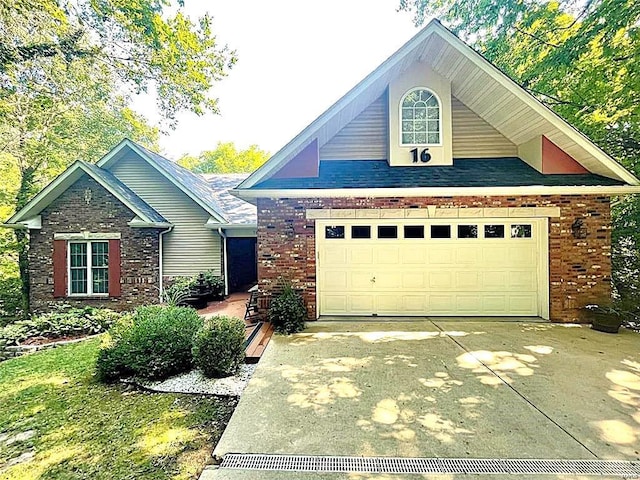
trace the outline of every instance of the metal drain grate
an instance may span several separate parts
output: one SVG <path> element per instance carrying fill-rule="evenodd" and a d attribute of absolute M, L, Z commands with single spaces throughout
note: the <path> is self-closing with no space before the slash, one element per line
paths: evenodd
<path fill-rule="evenodd" d="M 470 459 L 424 458 L 366 457 L 244 454 L 230 453 L 225 456 L 219 468 L 236 469 L 338 473 L 372 473 L 457 474 L 553 474 L 611 476 L 617 476 L 631 478 L 640 477 L 640 462 L 591 460 L 547 460 L 525 459 Z"/>

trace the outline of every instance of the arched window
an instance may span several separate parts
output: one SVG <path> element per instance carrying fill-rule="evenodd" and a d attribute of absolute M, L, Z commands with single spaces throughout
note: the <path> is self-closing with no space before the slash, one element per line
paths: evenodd
<path fill-rule="evenodd" d="M 403 97 L 401 101 L 401 145 L 427 145 L 440 144 L 441 140 L 440 135 L 441 128 L 440 103 L 438 99 L 434 93 L 424 88 L 416 88 L 407 92 Z"/>

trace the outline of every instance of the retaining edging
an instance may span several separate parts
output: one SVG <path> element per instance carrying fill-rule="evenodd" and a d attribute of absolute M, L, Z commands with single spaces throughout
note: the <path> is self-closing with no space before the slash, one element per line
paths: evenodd
<path fill-rule="evenodd" d="M 40 345 L 7 345 L 6 340 L 0 339 L 0 362 L 13 358 L 34 353 L 38 351 L 55 348 L 61 346 L 76 343 L 97 337 L 102 334 L 97 334 L 70 340 L 63 340 Z"/>

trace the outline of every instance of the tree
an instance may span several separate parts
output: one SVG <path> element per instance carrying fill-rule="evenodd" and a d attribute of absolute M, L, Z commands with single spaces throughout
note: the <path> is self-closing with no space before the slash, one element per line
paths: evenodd
<path fill-rule="evenodd" d="M 158 132 L 127 107 L 130 94 L 155 90 L 159 112 L 172 128 L 176 113 L 186 109 L 201 115 L 206 111 L 216 112 L 216 100 L 210 97 L 210 90 L 214 83 L 223 77 L 235 61 L 235 55 L 224 46 L 219 47 L 211 27 L 211 18 L 206 15 L 193 21 L 182 12 L 183 0 L 178 0 L 177 8 L 168 0 L 77 0 L 61 2 L 57 0 L 0 0 L 0 150 L 14 165 L 18 174 L 18 184 L 8 190 L 14 193 L 12 208 L 17 210 L 23 207 L 44 185 L 76 159 L 96 160 L 125 136 L 154 147 Z M 24 306 L 28 307 L 27 238 L 25 232 L 17 229 L 15 243 L 5 243 L 5 253 L 18 255 Z"/>
<path fill-rule="evenodd" d="M 567 0 L 561 1 L 523 0 L 400 0 L 400 8 L 413 11 L 418 25 L 428 16 L 436 16 L 531 93 L 584 133 L 636 175 L 640 174 L 640 3 L 635 0 Z M 619 294 L 634 301 L 640 291 L 640 201 L 637 196 L 626 196 L 615 201 L 613 209 L 613 281 Z"/>
<path fill-rule="evenodd" d="M 267 152 L 262 150 L 256 145 L 251 145 L 248 149 L 242 150 L 237 150 L 233 142 L 219 142 L 215 150 L 204 151 L 197 157 L 185 155 L 177 162 L 182 166 L 191 170 L 197 173 L 248 173 L 253 171 L 266 162 L 271 155 Z"/>
<path fill-rule="evenodd" d="M 216 100 L 209 97 L 211 88 L 235 62 L 235 54 L 225 46 L 220 46 L 212 32 L 211 17 L 206 15 L 193 21 L 182 12 L 183 0 L 178 0 L 177 11 L 170 0 L 77 0 L 73 1 L 43 0 L 0 0 L 0 81 L 4 89 L 21 92 L 25 87 L 22 76 L 25 71 L 38 71 L 43 82 L 50 80 L 53 65 L 80 63 L 107 72 L 111 82 L 137 93 L 146 91 L 151 87 L 156 88 L 159 111 L 168 119 L 174 120 L 177 112 L 185 109 L 201 114 L 208 110 L 216 112 Z"/>

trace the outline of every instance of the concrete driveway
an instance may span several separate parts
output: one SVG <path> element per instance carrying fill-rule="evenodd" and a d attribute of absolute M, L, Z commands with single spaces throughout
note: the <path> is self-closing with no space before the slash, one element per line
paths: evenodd
<path fill-rule="evenodd" d="M 220 458 L 229 453 L 464 458 L 610 459 L 640 461 L 640 335 L 626 330 L 619 335 L 602 334 L 583 326 L 538 323 L 450 322 L 433 319 L 424 321 L 346 322 L 314 322 L 302 335 L 274 336 L 213 455 Z M 254 477 L 225 476 L 222 468 L 214 478 L 308 478 L 299 474 L 287 477 L 260 472 Z"/>

